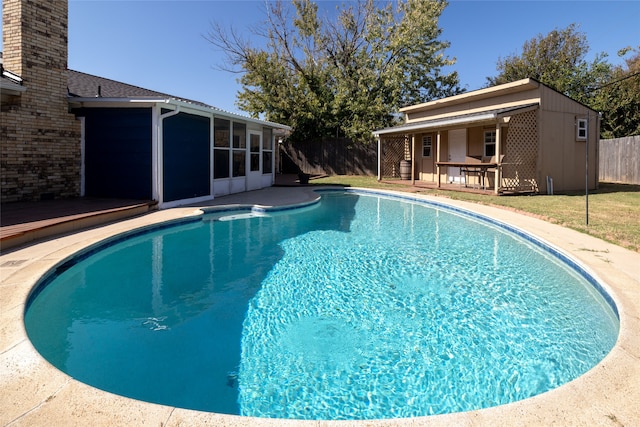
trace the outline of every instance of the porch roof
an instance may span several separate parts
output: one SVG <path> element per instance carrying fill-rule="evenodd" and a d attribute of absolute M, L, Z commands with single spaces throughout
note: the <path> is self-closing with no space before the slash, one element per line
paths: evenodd
<path fill-rule="evenodd" d="M 442 127 L 449 127 L 455 125 L 464 125 L 478 122 L 482 122 L 501 119 L 501 118 L 508 117 L 518 112 L 523 112 L 523 110 L 530 110 L 538 107 L 539 103 L 530 103 L 530 104 L 514 106 L 463 114 L 441 118 L 425 120 L 377 130 L 373 132 L 374 136 L 378 137 L 382 135 L 397 134 L 401 134 L 419 130 L 427 130 Z"/>

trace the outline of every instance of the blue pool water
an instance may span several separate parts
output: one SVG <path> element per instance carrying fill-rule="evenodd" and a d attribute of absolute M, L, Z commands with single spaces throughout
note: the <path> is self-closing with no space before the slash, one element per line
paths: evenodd
<path fill-rule="evenodd" d="M 44 281 L 31 298 L 24 318 L 31 342 L 46 359 L 70 376 L 101 389 L 146 401 L 199 410 L 264 417 L 308 419 L 366 419 L 408 417 L 463 411 L 509 403 L 545 392 L 578 377 L 599 362 L 614 347 L 620 323 L 611 305 L 583 276 L 534 243 L 485 222 L 440 208 L 359 193 L 329 192 L 314 207 L 271 214 L 217 213 L 200 220 L 141 233 L 109 244 L 66 263 Z"/>

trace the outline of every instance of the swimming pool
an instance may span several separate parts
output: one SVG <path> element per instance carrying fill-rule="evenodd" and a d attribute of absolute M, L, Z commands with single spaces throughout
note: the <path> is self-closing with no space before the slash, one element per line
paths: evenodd
<path fill-rule="evenodd" d="M 64 266 L 32 299 L 26 314 L 27 331 L 38 350 L 55 365 L 76 378 L 100 388 L 144 400 L 196 409 L 261 416 L 324 419 L 387 418 L 453 412 L 500 404 L 538 394 L 578 376 L 603 358 L 615 341 L 618 325 L 614 310 L 588 282 L 531 241 L 519 239 L 494 226 L 441 209 L 360 194 L 326 194 L 321 203 L 307 211 L 245 217 L 230 211 L 205 220 L 147 232 L 85 255 Z M 430 386 L 444 384 L 444 394 L 436 395 Z M 494 272 L 505 272 L 505 278 L 493 279 Z M 489 391 L 480 398 L 478 388 Z M 522 256 L 532 265 L 524 267 Z"/>

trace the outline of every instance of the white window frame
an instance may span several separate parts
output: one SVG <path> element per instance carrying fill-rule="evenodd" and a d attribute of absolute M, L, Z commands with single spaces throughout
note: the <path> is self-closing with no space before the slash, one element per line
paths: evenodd
<path fill-rule="evenodd" d="M 588 128 L 588 119 L 586 118 L 578 118 L 576 124 L 576 140 L 579 141 L 585 141 L 587 140 Z"/>
<path fill-rule="evenodd" d="M 232 139 L 231 148 L 231 168 L 230 172 L 231 178 L 245 178 L 249 171 L 249 167 L 248 160 L 249 156 L 248 151 L 249 151 L 247 139 L 248 139 L 249 131 L 246 123 L 239 121 L 235 121 L 231 120 L 231 135 Z M 237 154 L 244 154 L 244 168 L 241 173 L 234 173 L 234 155 Z M 236 124 L 237 126 L 237 130 L 244 134 L 242 135 L 236 135 Z"/>
<path fill-rule="evenodd" d="M 231 120 L 223 117 L 218 117 L 214 116 L 213 121 L 214 125 L 214 140 L 213 144 L 214 166 L 215 164 L 215 155 L 216 151 L 226 151 L 228 156 L 228 175 L 225 177 L 221 177 L 215 178 L 215 169 L 214 172 L 214 180 L 222 180 L 229 179 L 232 174 L 232 157 L 231 152 L 232 130 L 232 124 Z M 227 144 L 223 146 L 216 146 L 216 137 L 215 130 L 216 132 L 215 122 L 216 120 L 225 121 L 228 123 L 228 129 Z"/>
<path fill-rule="evenodd" d="M 497 142 L 496 137 L 496 129 L 487 130 L 489 129 L 485 130 L 484 129 L 483 138 L 484 143 L 483 148 L 484 157 L 490 157 L 495 155 L 497 146 L 496 147 Z M 487 150 L 487 146 L 493 146 L 493 154 L 489 154 Z"/>
<path fill-rule="evenodd" d="M 261 156 L 263 156 L 262 161 L 263 174 L 268 175 L 273 174 L 275 168 L 274 161 L 275 161 L 273 151 L 274 151 L 273 146 L 273 129 L 269 128 L 263 128 L 263 132 L 262 151 Z M 264 161 L 264 153 L 271 153 L 271 159 L 270 172 L 265 172 Z"/>
<path fill-rule="evenodd" d="M 423 135 L 422 140 L 422 157 L 428 158 L 432 157 L 433 142 L 433 138 L 431 134 L 427 135 Z M 428 154 L 425 154 L 425 150 L 428 150 Z"/>

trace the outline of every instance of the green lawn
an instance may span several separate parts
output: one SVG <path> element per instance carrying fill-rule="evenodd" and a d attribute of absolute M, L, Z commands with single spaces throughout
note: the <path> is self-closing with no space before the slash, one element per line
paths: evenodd
<path fill-rule="evenodd" d="M 478 203 L 511 209 L 543 219 L 605 240 L 640 253 L 640 185 L 632 185 L 601 183 L 598 190 L 589 193 L 589 226 L 586 225 L 585 204 L 585 193 L 557 195 L 488 196 L 488 195 L 438 190 L 420 189 L 419 193 Z M 407 191 L 412 187 L 378 182 L 375 177 L 351 176 L 332 176 L 311 180 L 312 185 L 326 185 L 331 184 L 355 187 L 376 188 Z"/>

